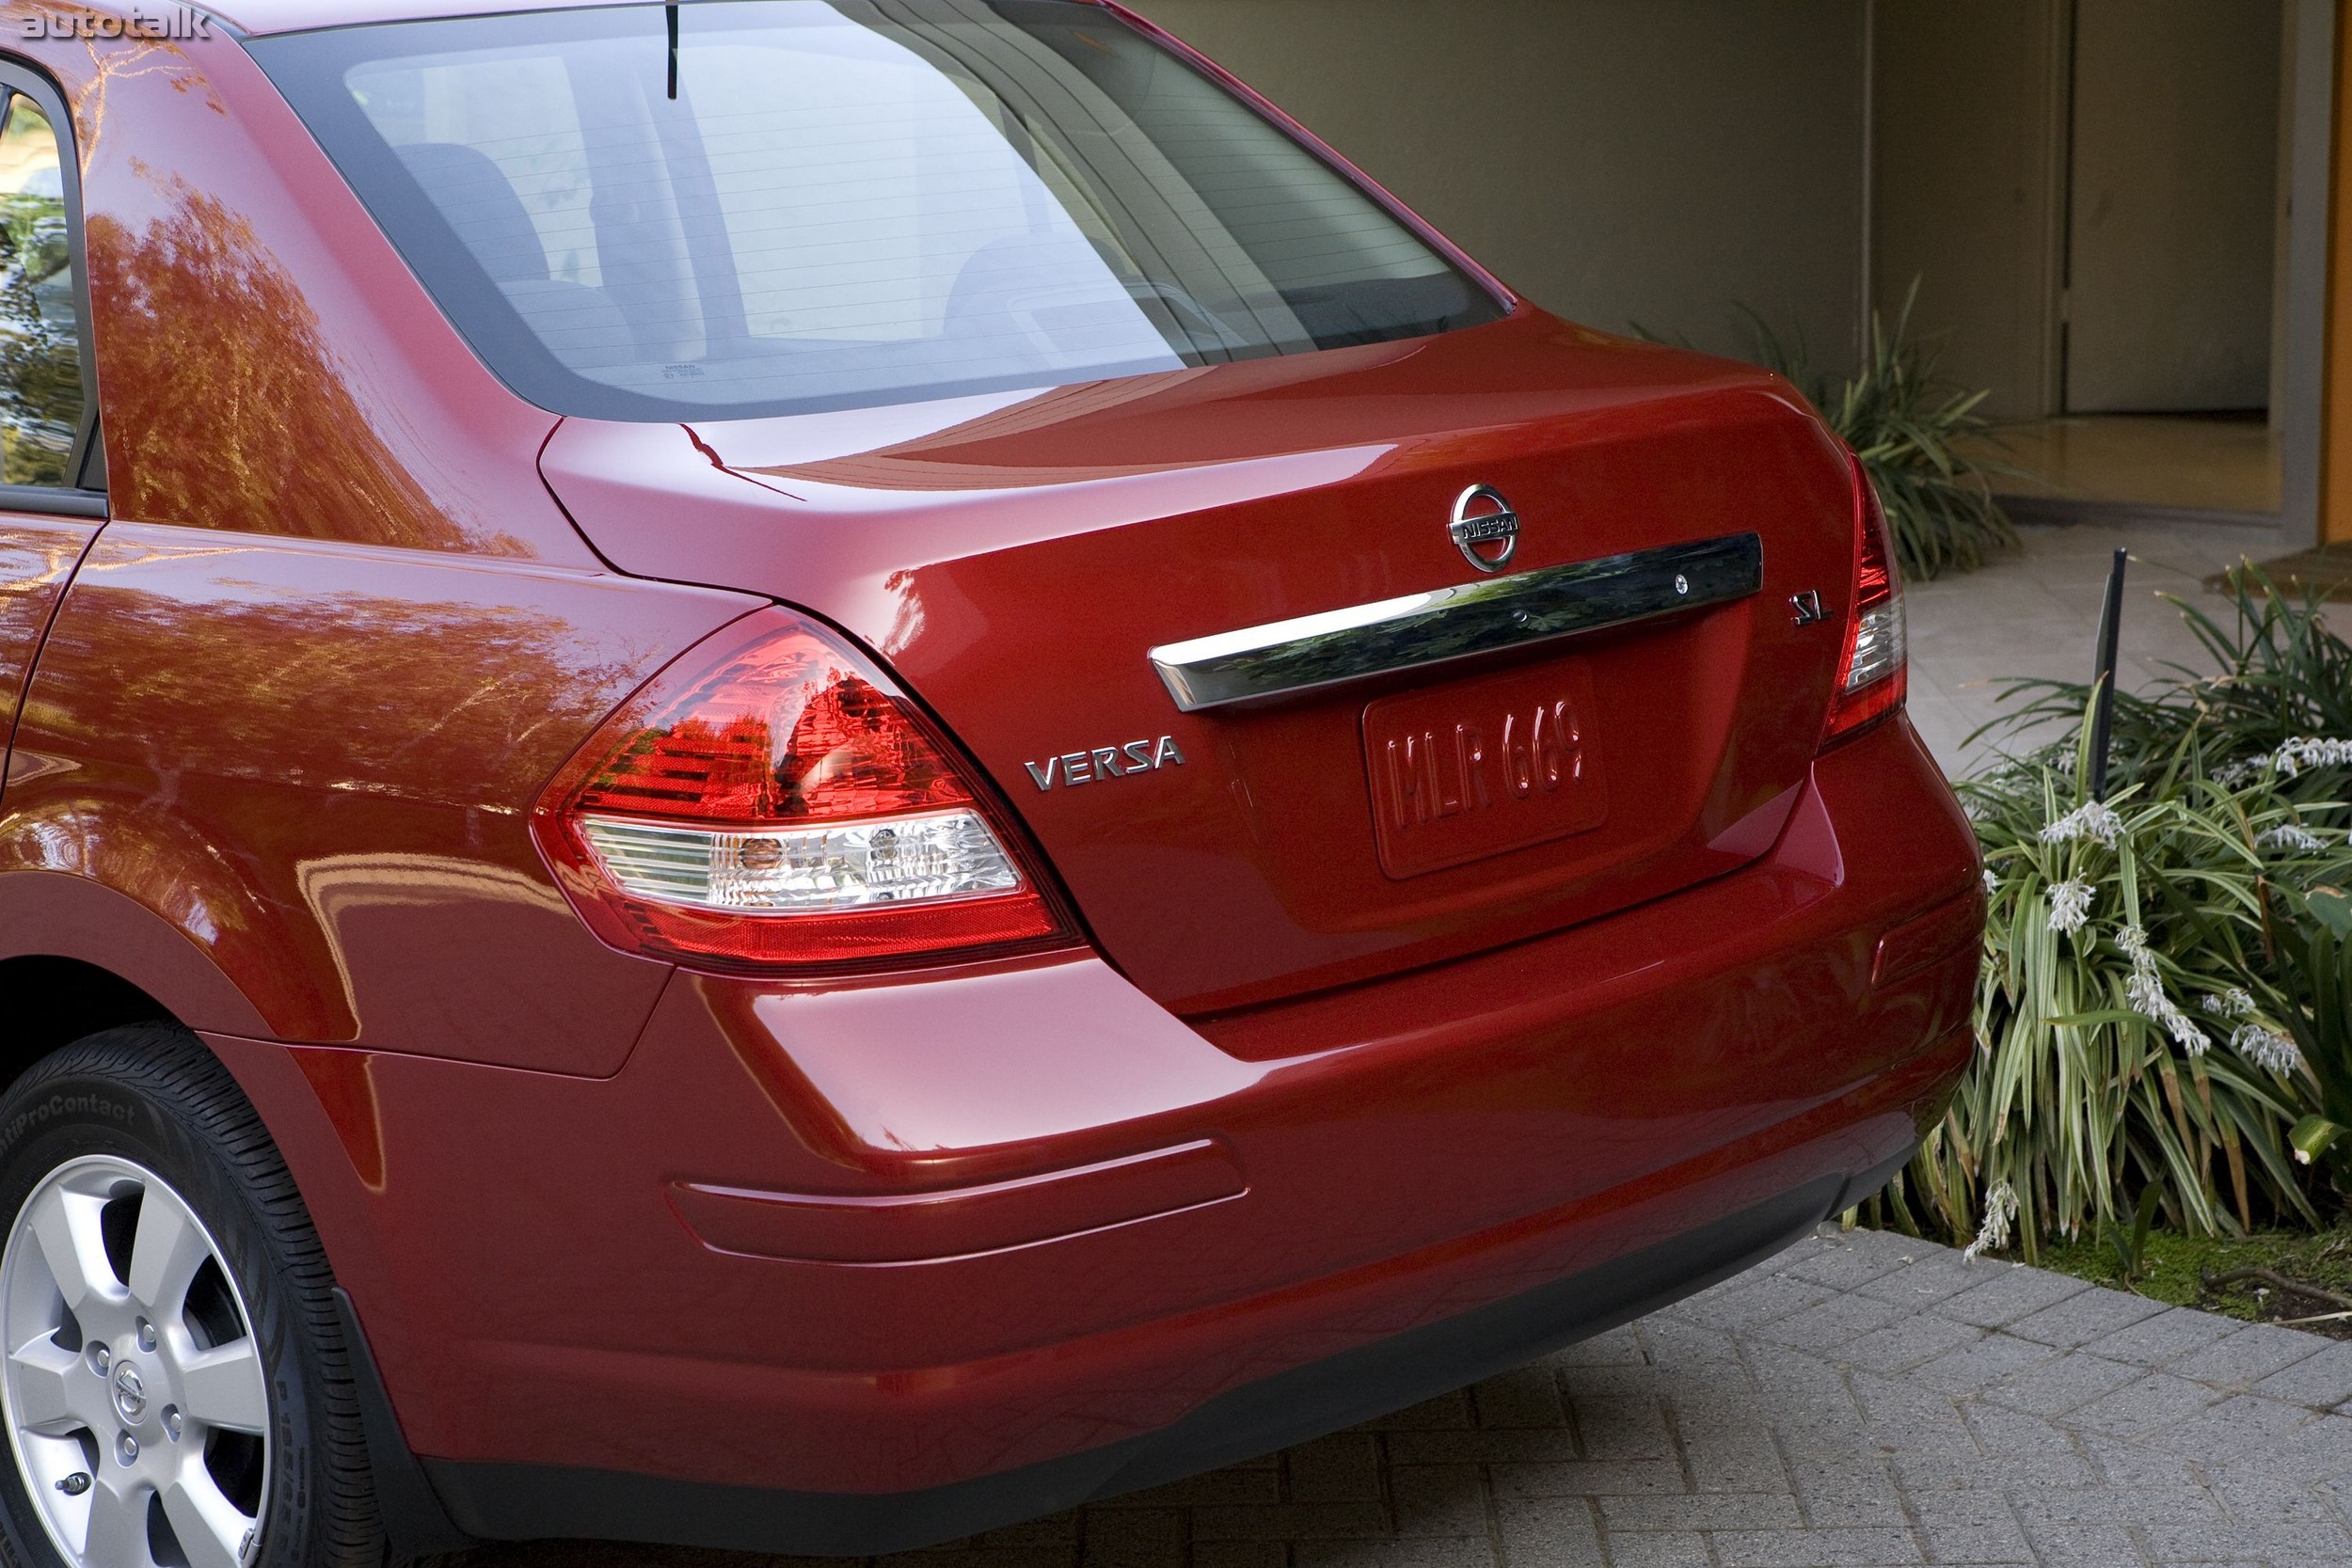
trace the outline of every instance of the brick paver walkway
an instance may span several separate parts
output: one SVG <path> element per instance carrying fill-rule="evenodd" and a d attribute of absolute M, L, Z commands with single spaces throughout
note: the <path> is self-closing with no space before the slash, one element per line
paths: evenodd
<path fill-rule="evenodd" d="M 1720 1568 L 1945 1564 L 2252 1565 L 2345 1568 L 2352 1556 L 2352 1343 L 2176 1308 L 2001 1261 L 1963 1264 L 1951 1250 L 1885 1233 L 1828 1231 L 1698 1297 L 1528 1367 L 1354 1431 L 1191 1481 L 893 1561 L 896 1568 Z M 482 1552 L 469 1568 L 628 1568 L 752 1562 L 720 1554 L 550 1544 Z"/>

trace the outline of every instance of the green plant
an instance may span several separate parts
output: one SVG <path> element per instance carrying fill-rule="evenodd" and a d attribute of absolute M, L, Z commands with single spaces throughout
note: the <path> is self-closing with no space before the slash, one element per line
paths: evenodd
<path fill-rule="evenodd" d="M 2128 1282 L 2122 1275 L 2113 1245 L 2046 1238 L 2037 1259 L 2040 1265 L 2103 1286 L 2128 1288 L 2154 1301 L 2197 1307 L 2246 1320 L 2293 1319 L 2319 1309 L 2352 1289 L 2352 1231 L 2340 1225 L 2323 1229 L 2263 1229 L 2244 1237 L 2198 1237 L 2152 1226 L 2137 1271 Z M 2328 1325 L 2342 1336 L 2342 1320 Z"/>
<path fill-rule="evenodd" d="M 2117 1261 L 2119 1280 L 2128 1288 L 2146 1273 L 2148 1239 L 2154 1215 L 2163 1196 L 2163 1187 L 2152 1182 L 2142 1190 L 2130 1228 L 2126 1230 L 2119 1227 L 2104 1228 L 2102 1234 Z"/>
<path fill-rule="evenodd" d="M 2203 674 L 2176 664 L 2169 678 L 2146 696 L 2117 693 L 2110 751 L 2110 778 L 2122 784 L 2182 768 L 2225 779 L 2245 776 L 2266 760 L 2275 765 L 2282 792 L 2303 801 L 2342 797 L 2352 773 L 2352 646 L 2329 626 L 2322 601 L 2309 594 L 2291 599 L 2258 568 L 2247 563 L 2230 575 L 2234 590 L 2232 610 L 2220 621 L 2175 596 L 2167 595 L 2218 668 Z M 2020 677 L 2004 683 L 2003 702 L 2017 705 L 1979 732 L 2018 733 L 2058 719 L 2072 721 L 2089 701 L 2090 687 L 2079 682 Z"/>
<path fill-rule="evenodd" d="M 2019 543 L 2012 525 L 1989 487 L 1989 475 L 2018 472 L 2008 465 L 1969 454 L 1968 446 L 1981 447 L 1990 425 L 1976 410 L 1988 393 L 1959 388 L 1937 378 L 1938 355 L 1912 331 L 1912 315 L 1920 284 L 1915 279 L 1890 333 L 1873 310 L 1867 359 L 1852 376 L 1838 378 L 1811 367 L 1802 338 L 1786 343 L 1762 318 L 1748 310 L 1759 361 L 1797 385 L 1858 456 L 1885 512 L 1904 576 L 1914 579 L 1931 579 L 1947 569 L 1969 570 Z"/>
<path fill-rule="evenodd" d="M 2184 746 L 2169 768 L 2148 769 L 2105 802 L 2089 799 L 2089 702 L 2070 752 L 2050 749 L 1962 787 L 1986 855 L 1990 914 L 1977 1022 L 1981 1051 L 1946 1116 L 1884 1206 L 1896 1224 L 2005 1247 L 2011 1223 L 2029 1259 L 2045 1238 L 2114 1232 L 2152 1191 L 2171 1227 L 2207 1236 L 2241 1232 L 2266 1221 L 2317 1222 L 2289 1132 L 2313 1108 L 2318 1091 L 2296 1030 L 2309 1022 L 2281 983 L 2280 954 L 2301 929 L 2310 889 L 2352 880 L 2352 854 L 2342 830 L 2306 825 L 2334 805 L 2290 800 L 2270 760 L 2225 782 L 2185 763 L 2201 753 Z"/>
<path fill-rule="evenodd" d="M 2271 1223 L 2312 1225 L 2337 1197 L 2313 1178 L 2316 1159 L 2340 1194 L 2352 1191 L 2352 653 L 2310 598 L 2293 603 L 2251 567 L 2237 575 L 2233 613 L 2219 620 L 2178 604 L 2218 669 L 2208 674 L 2184 669 L 2151 696 L 2116 698 L 2107 801 L 2088 797 L 2092 684 L 2040 680 L 2010 682 L 2017 708 L 1990 729 L 2073 720 L 2073 736 L 2008 759 L 1961 786 L 1986 856 L 1990 916 L 1976 1023 L 1982 1050 L 1942 1124 L 1880 1207 L 1894 1223 L 1999 1248 L 2016 1237 L 2029 1258 L 2050 1240 L 2102 1238 L 2128 1279 L 2147 1255 L 2144 1225 L 2161 1212 L 2173 1231 L 2210 1238 Z"/>
<path fill-rule="evenodd" d="M 2352 1187 L 2352 896 L 2333 886 L 2314 888 L 2298 901 L 2311 918 L 2302 924 L 2286 969 L 2286 1022 L 2317 1086 L 2317 1108 L 2296 1123 L 2289 1136 L 2299 1158 L 2328 1161 L 2340 1191 Z"/>

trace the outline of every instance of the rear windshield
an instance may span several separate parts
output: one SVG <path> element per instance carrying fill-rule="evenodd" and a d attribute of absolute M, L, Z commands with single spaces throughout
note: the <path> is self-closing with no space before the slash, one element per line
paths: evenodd
<path fill-rule="evenodd" d="M 785 414 L 1073 382 L 1426 335 L 1496 319 L 1499 304 L 1365 192 L 1216 84 L 1103 8 L 1068 0 L 701 0 L 353 27 L 253 40 L 250 46 L 443 309 L 496 372 L 520 394 L 555 412 L 642 421 Z"/>

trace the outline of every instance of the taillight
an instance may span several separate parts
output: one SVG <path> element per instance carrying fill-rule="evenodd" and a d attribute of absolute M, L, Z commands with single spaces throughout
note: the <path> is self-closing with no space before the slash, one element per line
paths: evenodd
<path fill-rule="evenodd" d="M 1074 940 L 1072 927 L 949 744 L 881 670 L 828 631 L 778 609 L 739 620 L 675 661 L 603 724 L 546 791 L 533 813 L 533 834 L 580 915 L 610 943 L 705 969 L 776 974 L 910 965 L 1063 944 Z"/>
<path fill-rule="evenodd" d="M 1853 583 L 1849 597 L 1845 641 L 1822 744 L 1847 738 L 1880 721 L 1901 705 L 1906 692 L 1906 630 L 1902 592 L 1890 546 L 1884 515 L 1866 469 L 1849 454 L 1855 494 Z"/>

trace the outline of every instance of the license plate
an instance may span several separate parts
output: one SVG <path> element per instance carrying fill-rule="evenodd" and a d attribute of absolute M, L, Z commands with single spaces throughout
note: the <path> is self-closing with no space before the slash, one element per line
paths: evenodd
<path fill-rule="evenodd" d="M 1380 863 L 1390 878 L 1405 879 L 1599 828 L 1607 815 L 1607 799 L 1591 717 L 1595 710 L 1590 669 L 1582 659 L 1565 659 L 1498 674 L 1465 679 L 1373 703 L 1363 713 L 1363 733 Z"/>

